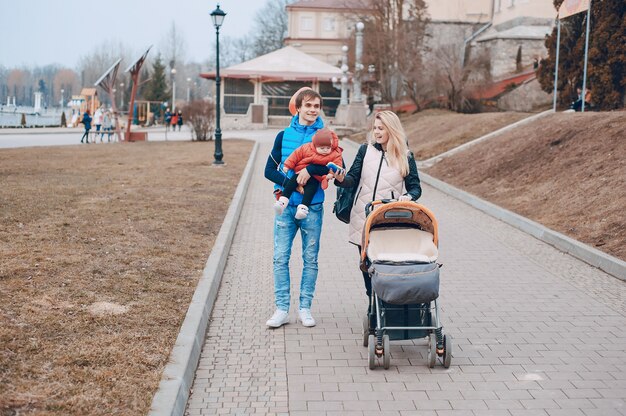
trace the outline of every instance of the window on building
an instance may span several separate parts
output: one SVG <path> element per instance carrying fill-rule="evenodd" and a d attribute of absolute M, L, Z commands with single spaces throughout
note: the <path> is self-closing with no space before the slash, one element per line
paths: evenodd
<path fill-rule="evenodd" d="M 323 23 L 324 21 L 323 25 L 324 31 L 329 31 L 334 32 L 336 29 L 336 25 L 335 18 L 333 17 L 325 17 Z"/>
<path fill-rule="evenodd" d="M 282 81 L 278 82 L 265 82 L 262 86 L 262 96 L 268 100 L 268 116 L 289 116 L 290 114 L 288 107 L 292 95 L 299 89 L 305 86 L 310 86 L 310 82 L 288 81 Z"/>
<path fill-rule="evenodd" d="M 228 114 L 246 114 L 250 104 L 254 103 L 254 84 L 249 80 L 245 79 L 225 78 L 224 81 L 224 112 Z"/>
<path fill-rule="evenodd" d="M 323 99 L 323 107 L 324 115 L 330 117 L 334 117 L 336 113 L 337 108 L 340 102 L 341 93 L 340 89 L 334 88 L 331 82 L 319 82 L 319 92 Z"/>
<path fill-rule="evenodd" d="M 302 16 L 300 20 L 300 27 L 302 31 L 312 31 L 313 29 L 313 18 L 309 16 Z"/>

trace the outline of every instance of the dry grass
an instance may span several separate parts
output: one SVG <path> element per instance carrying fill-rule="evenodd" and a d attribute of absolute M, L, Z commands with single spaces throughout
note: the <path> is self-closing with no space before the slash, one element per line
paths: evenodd
<path fill-rule="evenodd" d="M 417 160 L 425 160 L 505 126 L 532 115 L 527 113 L 509 112 L 501 112 L 474 114 L 462 114 L 444 110 L 427 110 L 414 114 L 409 115 L 405 114 L 400 117 L 408 138 L 409 146 Z M 366 133 L 358 133 L 351 136 L 351 139 L 359 143 L 365 141 Z"/>
<path fill-rule="evenodd" d="M 119 415 L 146 414 L 199 278 L 252 147 L 252 141 L 224 141 L 225 167 L 212 167 L 213 143 L 136 143 L 128 145 L 101 145 L 14 149 L 0 151 L 0 397 L 0 414 Z"/>
<path fill-rule="evenodd" d="M 428 110 L 411 117 L 406 115 L 402 120 L 409 142 L 409 147 L 414 153 L 417 160 L 426 160 L 453 148 L 532 115 L 527 113 L 511 112 L 502 112 L 471 114 L 463 114 L 442 110 Z"/>

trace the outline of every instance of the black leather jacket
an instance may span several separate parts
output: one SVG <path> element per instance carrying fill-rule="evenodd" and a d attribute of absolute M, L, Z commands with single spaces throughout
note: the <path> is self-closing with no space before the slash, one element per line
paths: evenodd
<path fill-rule="evenodd" d="M 367 148 L 367 144 L 362 144 L 359 149 L 352 165 L 346 175 L 343 182 L 334 181 L 337 187 L 353 187 L 359 184 L 361 176 L 362 165 Z M 405 188 L 414 201 L 418 199 L 422 193 L 419 176 L 413 153 L 409 152 L 408 158 L 409 168 L 409 174 L 404 178 L 405 184 Z M 376 143 L 373 146 L 384 153 L 380 144 Z"/>

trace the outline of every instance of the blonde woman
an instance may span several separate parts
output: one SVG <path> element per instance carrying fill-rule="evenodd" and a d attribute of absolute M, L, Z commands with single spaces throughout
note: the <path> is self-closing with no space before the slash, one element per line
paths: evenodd
<path fill-rule="evenodd" d="M 357 186 L 354 205 L 350 213 L 349 236 L 349 242 L 358 246 L 360 255 L 362 232 L 366 217 L 365 208 L 367 204 L 375 200 L 385 199 L 408 200 L 417 200 L 422 193 L 417 169 L 413 154 L 409 151 L 405 132 L 397 115 L 391 111 L 382 111 L 375 114 L 373 128 L 366 143 L 361 146 L 351 167 L 347 173 L 341 171 L 335 175 L 335 184 L 340 187 L 350 187 Z M 367 272 L 363 272 L 363 276 L 367 295 L 371 296 L 371 281 Z"/>

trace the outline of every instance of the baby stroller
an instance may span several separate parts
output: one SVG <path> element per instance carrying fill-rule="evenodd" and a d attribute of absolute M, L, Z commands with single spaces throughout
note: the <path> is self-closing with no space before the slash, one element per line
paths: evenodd
<path fill-rule="evenodd" d="M 362 237 L 361 269 L 368 272 L 372 281 L 372 290 L 368 312 L 363 321 L 363 345 L 368 347 L 369 368 L 374 369 L 381 360 L 384 368 L 388 369 L 390 365 L 390 340 L 408 340 L 428 337 L 427 363 L 430 368 L 434 367 L 438 356 L 446 369 L 450 366 L 452 355 L 452 341 L 449 335 L 444 335 L 440 321 L 437 300 L 439 293 L 439 265 L 436 261 L 438 254 L 438 232 L 436 218 L 424 205 L 409 201 L 382 200 L 370 203 L 365 208 L 367 216 Z"/>

